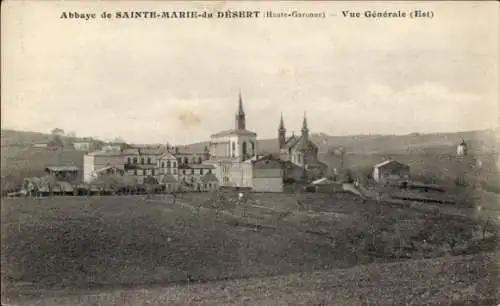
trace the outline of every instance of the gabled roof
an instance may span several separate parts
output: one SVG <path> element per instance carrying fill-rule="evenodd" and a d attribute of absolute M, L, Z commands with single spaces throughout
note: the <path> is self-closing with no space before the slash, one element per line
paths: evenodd
<path fill-rule="evenodd" d="M 374 168 L 378 168 L 391 164 L 398 164 L 406 167 L 410 167 L 400 162 L 393 160 L 387 160 L 385 161 L 384 161 L 375 165 L 374 164 Z"/>
<path fill-rule="evenodd" d="M 227 130 L 216 133 L 211 135 L 213 137 L 219 137 L 236 135 L 247 136 L 256 136 L 257 134 L 253 132 L 247 130 L 243 130 L 229 129 L 231 130 Z"/>
<path fill-rule="evenodd" d="M 315 150 L 318 148 L 316 144 L 309 139 L 306 142 L 306 140 L 303 136 L 303 135 L 299 136 L 299 137 L 292 135 L 285 144 L 285 147 L 303 151 L 310 150 Z"/>
<path fill-rule="evenodd" d="M 176 160 L 176 157 L 172 154 L 168 152 L 164 153 L 158 158 L 161 159 L 171 159 Z"/>
<path fill-rule="evenodd" d="M 206 174 L 201 178 L 202 182 L 206 183 L 211 182 L 218 182 L 218 180 L 216 176 L 212 173 L 208 173 Z"/>

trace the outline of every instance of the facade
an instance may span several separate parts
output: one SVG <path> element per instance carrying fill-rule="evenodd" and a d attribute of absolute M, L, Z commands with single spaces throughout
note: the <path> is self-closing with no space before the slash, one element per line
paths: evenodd
<path fill-rule="evenodd" d="M 106 173 L 107 169 L 114 169 L 114 173 L 117 173 L 133 179 L 138 184 L 144 184 L 155 181 L 164 186 L 166 192 L 172 192 L 180 190 L 199 191 L 207 191 L 218 187 L 219 184 L 213 180 L 213 176 L 204 177 L 206 174 L 210 174 L 214 169 L 213 165 L 201 164 L 208 158 L 206 152 L 200 153 L 193 153 L 186 148 L 164 147 L 142 147 L 140 148 L 126 148 L 119 150 L 116 148 L 108 148 L 101 151 L 89 153 L 84 156 L 84 181 L 89 183 L 98 178 L 100 174 Z"/>
<path fill-rule="evenodd" d="M 253 161 L 253 175 L 252 179 L 253 191 L 260 192 L 283 192 L 283 187 L 284 183 L 283 174 L 284 173 L 283 164 L 279 159 L 274 158 L 271 156 L 266 156 Z"/>
<path fill-rule="evenodd" d="M 244 112 L 242 98 L 240 92 L 238 103 L 238 109 L 235 118 L 235 128 L 211 135 L 210 146 L 210 160 L 204 163 L 210 164 L 214 166 L 214 173 L 219 182 L 220 186 L 239 187 L 252 187 L 252 164 L 249 160 L 255 156 L 257 152 L 257 134 L 253 132 L 246 130 L 246 116 Z"/>
<path fill-rule="evenodd" d="M 392 181 L 405 180 L 410 178 L 410 168 L 409 166 L 393 160 L 388 160 L 373 166 L 373 178 L 376 182 L 381 184 L 388 183 Z"/>
<path fill-rule="evenodd" d="M 84 182 L 89 183 L 93 180 L 97 178 L 97 171 L 103 168 L 109 167 L 113 167 L 118 169 L 125 170 L 123 157 L 121 151 L 96 151 L 84 155 L 83 165 L 84 169 L 83 176 Z"/>
<path fill-rule="evenodd" d="M 304 113 L 304 115 L 300 137 L 293 134 L 287 140 L 286 135 L 286 130 L 284 124 L 283 116 L 281 116 L 278 131 L 278 138 L 281 160 L 288 162 L 298 167 L 302 168 L 302 173 L 296 170 L 287 172 L 287 178 L 292 178 L 296 180 L 306 179 L 311 180 L 325 176 L 328 168 L 326 164 L 318 159 L 318 146 L 310 140 L 306 116 Z M 295 167 L 287 167 L 292 169 Z"/>
<path fill-rule="evenodd" d="M 215 167 L 210 164 L 180 164 L 179 167 L 179 171 L 178 180 L 180 189 L 186 191 L 206 191 L 215 190 L 218 186 L 218 184 L 214 184 L 214 181 L 210 178 L 213 178 L 213 171 Z"/>
<path fill-rule="evenodd" d="M 82 141 L 77 141 L 73 142 L 73 146 L 75 150 L 80 151 L 92 152 L 95 148 L 94 143 L 90 140 L 80 140 Z"/>

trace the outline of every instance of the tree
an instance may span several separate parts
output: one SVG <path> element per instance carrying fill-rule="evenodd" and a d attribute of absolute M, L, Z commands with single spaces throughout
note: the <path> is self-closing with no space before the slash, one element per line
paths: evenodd
<path fill-rule="evenodd" d="M 55 129 L 51 130 L 51 134 L 55 136 L 55 135 L 62 136 L 64 135 L 64 130 L 59 128 L 53 128 Z"/>

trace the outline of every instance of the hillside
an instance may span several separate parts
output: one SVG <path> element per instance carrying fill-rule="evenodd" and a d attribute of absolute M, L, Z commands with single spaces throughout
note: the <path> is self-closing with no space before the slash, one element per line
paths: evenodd
<path fill-rule="evenodd" d="M 500 132 L 496 136 L 494 130 L 485 130 L 483 131 L 472 131 L 452 133 L 419 134 L 417 133 L 405 135 L 363 135 L 341 136 L 330 136 L 323 133 L 312 133 L 311 138 L 320 148 L 320 152 L 329 149 L 327 148 L 340 146 L 344 147 L 348 153 L 357 154 L 408 154 L 411 147 L 411 152 L 415 154 L 430 153 L 443 153 L 454 154 L 456 147 L 463 138 L 469 145 L 472 152 L 491 153 L 500 151 Z M 276 137 L 275 139 L 258 139 L 258 149 L 262 152 L 274 153 L 278 151 L 278 145 Z M 194 151 L 201 150 L 210 143 L 208 141 L 190 144 Z"/>

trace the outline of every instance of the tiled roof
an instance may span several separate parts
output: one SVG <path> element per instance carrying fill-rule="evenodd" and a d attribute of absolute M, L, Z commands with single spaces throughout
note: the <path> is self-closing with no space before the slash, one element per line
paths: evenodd
<path fill-rule="evenodd" d="M 139 155 L 139 153 L 138 149 L 125 149 L 121 152 L 123 152 L 123 155 Z"/>
<path fill-rule="evenodd" d="M 291 136 L 295 138 L 293 139 L 289 139 L 289 141 L 284 145 L 288 148 L 291 148 L 297 150 L 305 151 L 310 150 L 315 150 L 317 149 L 317 145 L 309 139 L 306 141 L 302 134 L 300 137 L 297 137 Z"/>
<path fill-rule="evenodd" d="M 247 130 L 243 130 L 229 129 L 231 130 L 227 130 L 216 133 L 210 136 L 215 137 L 229 136 L 233 135 L 256 136 L 257 134 L 253 132 Z"/>
<path fill-rule="evenodd" d="M 379 163 L 375 165 L 374 164 L 374 168 L 377 168 L 382 167 L 389 164 L 398 164 L 406 167 L 410 167 L 406 165 L 397 161 L 393 160 L 386 160 L 386 161 Z"/>
<path fill-rule="evenodd" d="M 177 183 L 177 179 L 172 175 L 170 174 L 166 174 L 168 175 L 164 175 L 160 180 L 161 183 Z"/>
<path fill-rule="evenodd" d="M 109 151 L 103 150 L 101 151 L 96 151 L 88 153 L 87 155 L 92 156 L 122 156 L 122 152 L 120 151 Z"/>
<path fill-rule="evenodd" d="M 156 148 L 140 148 L 139 151 L 140 154 L 143 155 L 160 155 L 164 153 L 165 153 L 165 151 L 164 149 Z"/>
<path fill-rule="evenodd" d="M 216 176 L 212 173 L 208 173 L 204 175 L 201 179 L 204 183 L 213 182 L 218 182 L 218 180 Z"/>

